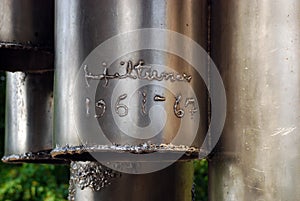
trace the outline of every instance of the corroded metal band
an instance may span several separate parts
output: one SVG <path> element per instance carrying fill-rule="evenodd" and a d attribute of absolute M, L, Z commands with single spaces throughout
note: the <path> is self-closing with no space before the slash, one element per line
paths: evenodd
<path fill-rule="evenodd" d="M 130 161 L 130 158 L 126 158 L 122 157 L 122 153 L 140 154 L 157 153 L 162 153 L 161 161 L 168 160 L 167 154 L 181 154 L 184 156 L 179 159 L 183 160 L 187 159 L 198 158 L 200 151 L 198 148 L 181 145 L 181 146 L 169 144 L 162 144 L 160 145 L 144 143 L 139 145 L 100 145 L 88 146 L 84 145 L 78 146 L 68 146 L 70 145 L 62 146 L 56 146 L 51 152 L 52 157 L 57 158 L 69 158 L 73 160 L 96 160 L 88 153 L 98 153 L 103 155 L 103 161 L 112 161 L 110 160 L 119 161 Z M 202 150 L 201 153 L 205 153 Z"/>
<path fill-rule="evenodd" d="M 22 162 L 31 163 L 42 163 L 61 164 L 68 164 L 69 162 L 68 160 L 64 159 L 59 159 L 55 158 L 55 159 L 50 155 L 50 151 L 42 151 L 40 152 L 34 153 L 30 152 L 22 154 L 15 154 L 4 156 L 1 158 L 2 162 L 7 163 L 24 163 Z"/>
<path fill-rule="evenodd" d="M 29 43 L 24 44 L 20 43 L 8 42 L 0 41 L 0 49 L 4 49 L 21 50 L 25 50 L 40 51 L 44 51 L 46 52 L 53 53 L 53 47 L 45 47 L 40 45 L 36 45 Z"/>
<path fill-rule="evenodd" d="M 75 184 L 82 190 L 88 187 L 92 189 L 94 191 L 98 191 L 102 189 L 111 184 L 112 180 L 113 179 L 121 176 L 121 173 L 115 171 L 104 166 L 99 163 L 95 162 L 71 162 L 70 169 L 71 175 L 70 180 Z"/>
<path fill-rule="evenodd" d="M 90 201 L 103 200 L 112 201 L 116 200 L 145 201 L 154 201 L 152 200 L 161 201 L 170 200 L 175 201 L 192 200 L 193 178 L 193 162 L 178 162 L 163 170 L 153 173 L 136 175 L 120 173 L 114 171 L 103 166 L 99 162 L 80 161 L 71 163 L 71 175 L 68 199 L 72 201 Z"/>
<path fill-rule="evenodd" d="M 1 48 L 0 46 L 0 70 L 7 71 L 16 72 L 14 71 L 32 72 L 36 72 L 53 71 L 54 67 L 54 56 L 53 52 L 42 50 L 38 48 L 34 47 L 27 48 L 21 47 L 22 48 L 17 48 L 10 46 L 10 48 Z M 7 45 L 4 46 L 8 47 Z"/>

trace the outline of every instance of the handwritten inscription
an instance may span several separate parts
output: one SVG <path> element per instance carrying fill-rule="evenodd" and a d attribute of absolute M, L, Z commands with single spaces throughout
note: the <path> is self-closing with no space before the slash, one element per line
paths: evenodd
<path fill-rule="evenodd" d="M 193 117 L 193 114 L 197 112 L 198 111 L 196 107 L 195 100 L 194 98 L 186 98 L 185 105 L 185 107 L 188 107 L 188 105 L 192 105 L 192 109 L 189 110 L 189 111 Z"/>
<path fill-rule="evenodd" d="M 180 108 L 179 104 L 181 100 L 182 96 L 181 95 L 177 95 L 179 96 L 175 97 L 175 102 L 173 107 L 174 111 L 174 113 L 178 118 L 182 118 L 183 117 L 185 112 L 184 111 L 184 110 Z"/>
<path fill-rule="evenodd" d="M 86 107 L 86 115 L 89 116 L 90 114 L 90 99 L 88 98 L 87 97 L 85 101 Z"/>
<path fill-rule="evenodd" d="M 177 118 L 183 118 L 185 114 L 184 108 L 182 107 L 187 108 L 190 104 L 192 107 L 189 111 L 192 117 L 198 110 L 196 107 L 195 99 L 193 98 L 186 98 L 185 103 L 183 107 L 179 106 L 182 99 L 182 95 L 179 95 L 175 97 L 175 101 L 173 107 L 174 113 Z M 128 113 L 129 109 L 125 104 L 121 103 L 122 101 L 126 99 L 128 95 L 126 94 L 121 94 L 117 99 L 114 109 L 116 113 L 117 114 L 121 117 L 125 117 Z M 95 118 L 101 118 L 104 114 L 106 111 L 106 105 L 105 100 L 101 99 L 96 102 L 95 106 L 99 109 L 100 112 L 95 115 Z M 147 101 L 147 93 L 144 91 L 139 91 L 139 92 L 142 96 L 142 101 L 141 110 L 142 114 L 147 114 L 146 107 L 145 105 Z M 155 95 L 154 97 L 154 101 L 166 101 L 166 97 L 159 95 Z"/>
<path fill-rule="evenodd" d="M 154 96 L 154 101 L 160 101 L 161 102 L 166 100 L 167 99 L 163 96 L 157 95 Z"/>
<path fill-rule="evenodd" d="M 126 105 L 119 103 L 123 100 L 127 98 L 127 94 L 123 94 L 119 96 L 116 102 L 115 107 L 115 111 L 120 117 L 124 117 L 125 116 L 128 114 L 128 107 Z"/>
<path fill-rule="evenodd" d="M 147 114 L 146 109 L 147 95 L 146 91 L 142 91 L 141 93 L 139 90 L 139 92 L 142 96 L 142 104 L 141 109 L 143 114 L 146 115 Z"/>
<path fill-rule="evenodd" d="M 96 107 L 100 109 L 101 112 L 100 113 L 95 115 L 96 118 L 99 118 L 103 116 L 106 110 L 106 104 L 104 100 L 100 99 L 100 100 L 96 102 Z"/>
<path fill-rule="evenodd" d="M 90 80 L 104 80 L 104 87 L 108 86 L 110 80 L 117 79 L 117 80 L 126 79 L 135 79 L 151 81 L 159 81 L 182 82 L 191 82 L 192 76 L 185 73 L 169 72 L 163 72 L 159 73 L 157 70 L 153 69 L 153 66 L 147 65 L 144 64 L 143 60 L 140 60 L 135 64 L 130 60 L 126 62 L 122 61 L 120 63 L 121 67 L 124 67 L 125 73 L 116 72 L 113 74 L 108 73 L 108 68 L 106 62 L 103 62 L 102 65 L 103 72 L 99 74 L 94 74 L 89 72 L 87 64 L 84 67 L 84 76 L 87 86 L 90 87 Z M 177 118 L 183 118 L 185 114 L 184 108 L 190 108 L 189 111 L 192 117 L 197 111 L 195 99 L 188 97 L 185 101 L 181 107 L 182 95 L 180 94 L 175 96 L 175 100 L 173 106 L 173 112 Z M 128 95 L 125 93 L 119 96 L 116 101 L 114 107 L 114 112 L 121 117 L 128 115 L 129 110 L 128 106 L 121 102 L 126 99 Z M 106 103 L 102 98 L 95 102 L 96 112 L 95 118 L 102 118 L 106 111 Z M 147 100 L 147 91 L 138 91 L 141 96 L 141 106 L 140 108 L 143 115 L 147 115 L 147 110 L 146 106 Z M 153 97 L 153 101 L 157 102 L 161 102 L 166 101 L 166 97 L 157 94 Z M 90 99 L 86 98 L 85 102 L 86 106 L 86 114 L 90 116 Z"/>
<path fill-rule="evenodd" d="M 185 73 L 179 74 L 181 73 L 169 72 L 164 72 L 160 73 L 159 74 L 157 70 L 152 70 L 152 68 L 153 67 L 144 65 L 144 63 L 141 59 L 135 66 L 131 60 L 127 62 L 120 62 L 121 66 L 125 66 L 125 63 L 126 63 L 126 71 L 123 75 L 117 72 L 113 74 L 109 74 L 108 72 L 108 68 L 105 67 L 102 74 L 95 75 L 88 71 L 88 67 L 86 64 L 84 67 L 85 77 L 86 83 L 88 87 L 90 86 L 89 81 L 90 80 L 104 80 L 105 82 L 104 86 L 108 86 L 109 80 L 116 79 L 124 79 L 128 78 L 132 79 L 136 79 L 152 81 L 154 80 L 158 81 L 169 80 L 172 82 L 178 81 L 181 82 L 190 82 L 192 78 L 192 76 Z"/>
<path fill-rule="evenodd" d="M 175 97 L 175 103 L 173 109 L 174 107 L 174 113 L 178 118 L 182 118 L 183 117 L 185 113 L 183 109 L 180 108 L 180 102 L 182 97 L 181 95 L 177 95 L 179 96 Z M 193 118 L 193 115 L 198 111 L 196 107 L 195 99 L 193 98 L 186 98 L 186 100 L 184 106 L 186 108 L 190 105 L 192 105 L 192 109 L 189 110 L 190 113 Z"/>

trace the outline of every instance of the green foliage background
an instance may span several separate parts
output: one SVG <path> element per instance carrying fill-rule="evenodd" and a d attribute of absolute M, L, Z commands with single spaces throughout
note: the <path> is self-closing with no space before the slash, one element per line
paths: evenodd
<path fill-rule="evenodd" d="M 68 187 L 69 171 L 68 167 L 59 165 L 31 164 L 11 165 L 0 162 L 0 201 L 17 201 L 21 200 L 26 201 L 65 201 L 68 193 Z M 195 173 L 194 181 L 195 183 L 195 192 L 196 196 L 195 201 L 207 201 L 207 161 L 203 160 L 201 161 L 194 161 Z M 0 72 L 0 158 L 2 158 L 4 150 L 4 134 L 5 130 L 4 126 L 5 120 L 4 113 L 5 115 L 5 73 Z"/>
<path fill-rule="evenodd" d="M 194 162 L 194 174 L 195 192 L 195 201 L 207 201 L 208 199 L 208 162 L 205 160 L 197 161 L 199 160 L 195 161 Z"/>

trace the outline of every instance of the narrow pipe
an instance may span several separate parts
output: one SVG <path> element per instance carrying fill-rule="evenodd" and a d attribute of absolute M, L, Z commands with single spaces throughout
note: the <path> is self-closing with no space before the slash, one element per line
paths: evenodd
<path fill-rule="evenodd" d="M 53 127 L 53 71 L 51 72 L 41 73 L 7 72 L 6 95 L 6 112 L 5 135 L 5 155 L 2 159 L 3 162 L 17 163 L 24 162 L 31 162 L 35 163 L 39 162 L 50 163 L 57 163 L 64 162 L 64 160 L 51 159 L 50 150 L 52 149 Z"/>

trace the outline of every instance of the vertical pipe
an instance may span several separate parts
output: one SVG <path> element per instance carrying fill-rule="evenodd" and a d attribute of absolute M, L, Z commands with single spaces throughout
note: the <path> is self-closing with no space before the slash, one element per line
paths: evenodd
<path fill-rule="evenodd" d="M 279 200 L 285 201 L 292 200 L 299 200 L 300 194 L 298 190 L 300 183 L 300 123 L 299 119 L 300 111 L 300 62 L 299 58 L 300 52 L 300 2 L 291 0 L 284 1 L 278 0 L 253 1 L 241 0 L 230 0 L 226 1 L 212 0 L 212 13 L 211 48 L 212 58 L 220 70 L 225 86 L 227 97 L 227 117 L 221 140 L 215 153 L 209 161 L 209 196 L 211 201 L 254 200 L 264 201 Z"/>
<path fill-rule="evenodd" d="M 43 1 L 37 0 L 25 0 L 21 1 L 17 0 L 1 0 L 0 3 L 0 70 L 15 71 L 22 71 L 45 70 L 53 69 L 53 58 L 54 36 L 54 0 L 47 0 Z"/>
<path fill-rule="evenodd" d="M 70 157 L 74 160 L 89 160 L 88 156 L 83 154 L 89 147 L 94 152 L 100 149 L 101 157 L 110 151 L 118 154 L 124 150 L 132 152 L 139 151 L 135 156 L 152 155 L 150 154 L 142 154 L 149 145 L 147 141 L 151 141 L 157 148 L 162 144 L 170 144 L 176 133 L 181 121 L 174 115 L 173 106 L 175 97 L 166 90 L 159 94 L 165 93 L 168 103 L 162 102 L 158 103 L 170 117 L 168 125 L 162 129 L 157 136 L 144 139 L 130 136 L 119 128 L 121 124 L 132 133 L 145 134 L 149 133 L 137 132 L 131 123 L 135 120 L 139 124 L 145 127 L 151 123 L 141 108 L 131 109 L 142 102 L 146 108 L 152 108 L 153 98 L 145 100 L 141 98 L 146 96 L 143 92 L 138 95 L 133 104 L 127 104 L 134 120 L 118 122 L 113 119 L 112 112 L 117 113 L 117 106 L 112 104 L 114 97 L 123 100 L 119 96 L 127 90 L 134 92 L 142 87 L 143 81 L 137 83 L 128 78 L 121 80 L 129 82 L 120 86 L 120 94 L 112 95 L 119 80 L 110 80 L 107 86 L 103 80 L 92 80 L 90 85 L 85 82 L 77 84 L 79 80 L 86 78 L 91 74 L 102 73 L 104 69 L 108 68 L 108 74 L 113 74 L 118 77 L 123 74 L 122 61 L 118 57 L 111 66 L 106 64 L 105 59 L 95 58 L 94 69 L 88 64 L 89 74 L 82 70 L 89 54 L 97 47 L 114 36 L 147 28 L 155 28 L 161 30 L 170 30 L 184 35 L 194 40 L 205 49 L 207 41 L 206 0 L 191 0 L 187 1 L 177 0 L 92 0 L 64 1 L 56 0 L 55 9 L 55 59 L 55 105 L 54 110 L 55 144 L 61 146 L 51 152 L 53 156 Z M 82 191 L 76 190 L 77 200 L 184 200 L 191 200 L 191 163 L 187 162 L 180 167 L 169 167 L 161 172 L 136 175 L 122 174 L 121 178 L 116 178 L 115 182 L 96 193 L 87 188 Z M 199 109 L 201 116 L 201 122 L 199 126 L 199 133 L 193 145 L 199 148 L 199 142 L 206 130 L 207 117 L 206 90 L 204 84 L 199 75 L 193 70 L 188 71 L 188 64 L 182 59 L 169 53 L 164 53 L 151 49 L 132 52 L 120 56 L 125 59 L 127 65 L 131 59 L 135 64 L 140 60 L 144 60 L 146 64 L 160 64 L 161 68 L 155 72 L 171 71 L 164 66 L 167 66 L 176 72 L 183 72 L 187 71 L 192 74 L 193 78 L 192 84 L 200 98 Z M 124 39 L 114 44 L 115 49 L 110 49 L 99 56 L 110 54 L 109 51 L 114 51 L 136 45 L 144 44 L 145 40 L 138 33 L 133 41 Z M 162 92 L 158 82 L 145 90 L 148 95 L 155 95 L 156 91 Z M 169 41 L 171 38 L 158 38 L 154 36 L 146 38 L 146 42 Z M 107 161 L 113 165 L 117 157 L 107 157 Z M 178 147 L 185 143 L 176 143 L 171 151 L 176 152 Z M 100 127 L 104 131 L 109 141 L 99 134 Z M 121 110 L 126 117 L 128 110 L 123 104 Z M 154 121 L 159 123 L 163 116 L 155 116 Z M 94 162 L 76 162 L 72 164 L 93 164 Z M 189 135 L 193 130 L 189 128 L 185 131 L 185 135 Z M 103 104 L 104 99 L 107 105 L 97 105 L 96 100 L 102 100 L 99 104 Z M 95 93 L 87 97 L 86 92 L 91 90 Z M 96 134 L 91 138 L 81 138 L 91 134 Z M 162 162 L 154 158 L 156 164 L 162 165 Z M 161 156 L 160 160 L 165 159 L 165 151 Z M 104 113 L 102 119 L 101 113 L 97 114 L 93 110 Z M 184 49 L 186 55 L 192 53 Z M 76 153 L 69 156 L 65 156 L 69 153 Z M 122 161 L 120 166 L 127 165 Z M 134 170 L 140 167 L 129 167 Z M 92 171 L 91 176 L 98 171 Z M 192 55 L 197 55 L 195 51 Z"/>
<path fill-rule="evenodd" d="M 53 128 L 53 71 L 51 72 L 39 73 L 7 72 L 6 97 L 6 114 L 5 137 L 5 155 L 2 159 L 3 162 L 49 162 L 53 163 L 63 161 L 59 160 L 52 160 L 52 159 L 49 153 L 52 148 Z"/>
<path fill-rule="evenodd" d="M 70 149 L 83 144 L 92 146 L 97 145 L 109 145 L 113 143 L 121 145 L 136 145 L 150 141 L 155 145 L 170 144 L 180 124 L 179 118 L 174 115 L 173 108 L 175 98 L 169 94 L 166 89 L 163 93 L 169 95 L 166 102 L 158 103 L 167 111 L 168 123 L 157 136 L 142 140 L 128 135 L 119 129 L 120 122 L 114 121 L 112 114 L 116 109 L 107 105 L 103 118 L 89 112 L 95 109 L 95 99 L 103 98 L 108 105 L 119 94 L 112 96 L 117 81 L 111 80 L 106 88 L 102 79 L 97 87 L 93 88 L 97 93 L 87 99 L 85 93 L 92 88 L 83 83 L 76 86 L 76 81 L 81 79 L 82 64 L 93 50 L 108 39 L 119 34 L 134 31 L 138 29 L 151 28 L 170 30 L 183 34 L 192 39 L 206 49 L 207 45 L 207 0 L 191 0 L 187 1 L 175 0 L 104 0 L 100 1 L 92 0 L 80 0 L 78 1 L 55 1 L 56 19 L 55 25 L 56 29 L 55 74 L 55 106 L 54 111 L 55 119 L 55 144 L 63 147 L 67 144 L 66 149 L 56 149 L 52 152 L 54 156 L 66 155 Z M 163 55 L 153 51 L 140 51 L 125 55 L 125 61 L 131 60 L 135 63 L 143 59 L 147 64 L 158 64 L 171 67 L 176 71 L 190 72 L 193 77 L 191 84 L 197 90 L 199 101 L 199 111 L 201 119 L 196 140 L 190 144 L 180 143 L 175 144 L 176 146 L 183 145 L 192 145 L 198 148 L 207 128 L 207 108 L 206 89 L 201 78 L 196 76 L 196 72 L 188 69 L 188 64 L 178 57 L 167 54 Z M 148 116 L 139 111 L 140 107 L 130 104 L 129 109 L 133 118 L 140 124 L 144 126 L 150 123 Z M 142 81 L 138 84 L 132 84 L 129 78 L 127 83 L 121 86 L 120 94 L 129 89 L 133 92 L 135 88 L 142 87 Z M 132 133 L 139 133 L 126 120 L 123 126 Z M 86 139 L 79 138 L 94 132 L 100 140 Z M 109 67 L 109 75 L 123 70 L 120 66 Z M 153 95 L 155 91 L 163 91 L 153 85 L 148 89 L 148 96 Z M 153 97 L 146 99 L 146 108 L 150 108 L 154 105 Z M 99 126 L 105 133 L 110 142 L 98 135 Z M 116 50 L 126 43 L 126 47 L 133 45 L 125 40 L 119 42 Z M 133 44 L 144 44 L 138 34 Z M 97 70 L 101 73 L 103 62 L 99 60 Z M 140 99 L 136 105 L 141 104 L 141 93 L 135 95 Z M 157 38 L 146 38 L 154 43 Z M 195 131 L 189 128 L 186 135 Z M 169 71 L 160 68 L 158 72 Z M 95 73 L 89 66 L 89 72 Z M 122 63 L 117 60 L 115 64 Z M 71 97 L 76 97 L 75 102 Z M 157 117 L 156 122 L 161 121 Z M 71 157 L 79 156 L 75 154 Z M 98 81 L 90 81 L 94 83 Z"/>
<path fill-rule="evenodd" d="M 148 201 L 192 201 L 193 171 L 193 162 L 177 162 L 165 169 L 160 171 L 148 174 L 134 175 L 119 173 L 105 167 L 96 162 L 78 162 L 71 162 L 71 175 L 69 193 L 69 200 L 80 201 L 111 201 L 120 200 L 141 201 L 139 200 Z"/>

